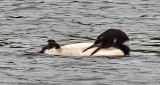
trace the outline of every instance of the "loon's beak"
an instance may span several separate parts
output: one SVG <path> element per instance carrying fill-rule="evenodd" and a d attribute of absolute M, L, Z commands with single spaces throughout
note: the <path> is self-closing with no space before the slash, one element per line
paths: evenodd
<path fill-rule="evenodd" d="M 99 47 L 89 56 L 91 56 L 97 52 L 97 51 L 101 49 L 101 46 L 102 42 L 97 43 L 95 45 L 95 43 L 91 46 L 84 50 L 83 52 L 87 51 L 87 50 L 95 47 Z"/>
<path fill-rule="evenodd" d="M 87 50 L 92 48 L 96 46 L 93 44 L 93 45 L 85 49 L 83 52 L 87 51 Z"/>

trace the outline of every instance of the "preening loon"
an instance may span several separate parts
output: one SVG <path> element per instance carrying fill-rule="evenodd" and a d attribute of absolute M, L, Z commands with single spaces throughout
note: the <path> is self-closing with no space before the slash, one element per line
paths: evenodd
<path fill-rule="evenodd" d="M 130 47 L 126 43 L 130 41 L 129 40 L 128 36 L 124 32 L 119 29 L 108 29 L 97 37 L 94 43 L 78 43 L 72 44 L 61 46 L 54 40 L 51 39 L 47 41 L 49 43 L 45 46 L 44 46 L 40 52 L 41 53 L 43 53 L 53 55 L 71 56 L 120 56 L 129 55 L 130 51 Z"/>

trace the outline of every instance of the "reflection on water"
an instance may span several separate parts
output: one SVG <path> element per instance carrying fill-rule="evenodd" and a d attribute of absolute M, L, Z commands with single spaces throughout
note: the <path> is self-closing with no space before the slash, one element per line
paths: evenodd
<path fill-rule="evenodd" d="M 160 7 L 160 2 L 157 0 L 133 0 L 135 1 L 125 0 L 122 1 L 118 0 L 64 0 L 23 0 L 0 0 L 0 19 L 1 17 L 0 24 L 0 47 L 0 78 L 1 76 L 0 84 L 11 85 L 65 85 L 83 85 L 115 85 L 119 84 L 126 85 L 130 84 L 131 85 L 158 85 L 160 82 L 160 78 L 159 74 L 160 66 L 159 67 L 160 59 L 159 60 L 160 52 L 160 23 L 159 25 L 160 17 L 159 11 Z M 62 45 L 67 44 L 81 42 L 93 42 L 96 37 L 101 33 L 110 28 L 117 28 L 122 30 L 126 32 L 129 36 L 131 40 L 131 56 L 119 59 L 110 59 L 102 57 L 78 57 L 56 56 L 44 55 L 37 53 L 46 42 L 49 39 L 54 39 Z"/>

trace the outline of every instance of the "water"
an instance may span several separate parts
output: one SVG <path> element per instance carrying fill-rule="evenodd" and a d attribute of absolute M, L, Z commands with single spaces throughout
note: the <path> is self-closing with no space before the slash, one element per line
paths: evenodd
<path fill-rule="evenodd" d="M 0 3 L 0 47 L 0 84 L 3 85 L 159 85 L 160 83 L 160 25 L 160 1 L 158 0 L 100 0 L 32 0 L 1 0 Z M 130 56 L 118 59 L 110 59 L 102 57 L 78 57 L 56 56 L 43 55 L 37 53 L 46 42 L 49 39 L 54 39 L 62 45 L 67 44 L 81 42 L 93 42 L 96 37 L 101 33 L 110 28 L 119 28 L 127 33 L 131 40 L 131 47 L 132 51 Z"/>

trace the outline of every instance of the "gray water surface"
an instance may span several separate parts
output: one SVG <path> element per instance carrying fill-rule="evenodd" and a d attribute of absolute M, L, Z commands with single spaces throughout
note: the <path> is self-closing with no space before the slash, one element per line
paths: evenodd
<path fill-rule="evenodd" d="M 0 0 L 0 68 L 0 85 L 160 85 L 160 18 L 160 0 L 43 0 Z M 81 42 L 94 42 L 94 39 L 100 34 L 110 28 L 117 28 L 122 30 L 127 33 L 131 40 L 131 56 L 118 59 L 110 59 L 103 57 L 78 57 L 56 56 L 45 55 L 37 53 L 46 42 L 49 39 L 54 39 L 62 45 Z"/>

